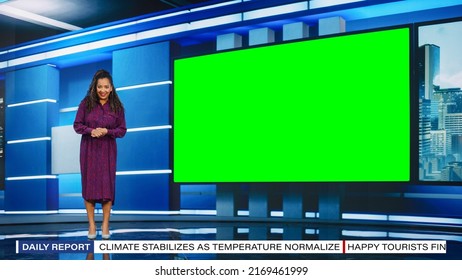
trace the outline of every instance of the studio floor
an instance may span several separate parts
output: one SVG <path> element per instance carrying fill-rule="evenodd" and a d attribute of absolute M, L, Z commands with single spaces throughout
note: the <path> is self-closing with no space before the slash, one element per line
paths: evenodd
<path fill-rule="evenodd" d="M 114 219 L 111 223 L 111 240 L 132 240 L 136 241 L 147 240 L 199 240 L 203 241 L 212 240 L 447 240 L 447 250 L 445 254 L 273 254 L 169 254 L 87 254 L 77 253 L 43 254 L 26 254 L 16 253 L 16 240 L 78 241 L 87 241 L 87 225 L 82 217 L 57 219 L 47 218 L 42 220 L 32 217 L 23 219 L 27 223 L 18 223 L 19 217 L 14 217 L 15 223 L 0 218 L 0 260 L 113 260 L 194 260 L 253 260 L 257 259 L 272 260 L 276 259 L 293 260 L 338 260 L 353 259 L 394 260 L 462 260 L 462 230 L 457 227 L 436 227 L 409 225 L 374 225 L 355 223 L 330 224 L 311 222 L 291 222 L 231 220 L 227 221 L 222 221 L 186 219 L 173 219 L 169 217 L 148 221 L 141 219 Z M 100 233 L 97 239 L 101 240 Z"/>

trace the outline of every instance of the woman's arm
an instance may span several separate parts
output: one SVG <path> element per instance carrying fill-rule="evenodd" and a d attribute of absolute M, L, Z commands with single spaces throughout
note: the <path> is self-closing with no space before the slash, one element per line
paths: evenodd
<path fill-rule="evenodd" d="M 76 133 L 81 134 L 91 134 L 93 130 L 93 128 L 88 127 L 85 123 L 85 110 L 86 108 L 85 103 L 86 102 L 82 101 L 79 106 L 73 126 Z"/>
<path fill-rule="evenodd" d="M 114 138 L 121 138 L 125 136 L 126 132 L 127 131 L 125 118 L 124 111 L 122 111 L 118 113 L 117 122 L 117 124 L 115 128 L 111 129 L 107 129 L 107 135 Z"/>

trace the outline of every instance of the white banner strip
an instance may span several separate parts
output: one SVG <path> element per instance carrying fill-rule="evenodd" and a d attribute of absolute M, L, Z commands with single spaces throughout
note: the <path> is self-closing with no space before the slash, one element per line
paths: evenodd
<path fill-rule="evenodd" d="M 441 241 L 437 240 L 431 241 L 402 240 L 386 240 L 382 241 L 345 241 L 345 253 L 350 254 L 396 254 L 411 254 L 424 253 L 437 254 L 446 253 L 446 241 Z"/>
<path fill-rule="evenodd" d="M 160 253 L 192 253 L 196 254 L 201 253 L 224 253 L 255 254 L 262 253 L 266 254 L 279 253 L 342 253 L 342 241 L 170 241 L 147 241 L 94 241 L 94 253 L 151 253 L 155 254 Z"/>
<path fill-rule="evenodd" d="M 171 240 L 161 241 L 116 241 L 111 240 L 107 241 L 94 241 L 94 253 L 148 253 L 152 254 L 165 253 L 173 254 L 186 253 L 201 254 L 199 253 L 216 254 L 288 254 L 292 253 L 303 254 L 414 254 L 442 254 L 446 253 L 446 241 L 434 240 L 427 241 L 417 240 L 396 241 L 392 240 L 364 241 L 270 241 L 201 241 L 194 240 L 192 241 L 175 241 Z"/>

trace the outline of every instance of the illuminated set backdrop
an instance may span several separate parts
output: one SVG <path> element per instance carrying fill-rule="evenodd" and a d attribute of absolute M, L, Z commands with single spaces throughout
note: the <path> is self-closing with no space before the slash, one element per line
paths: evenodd
<path fill-rule="evenodd" d="M 5 72 L 0 87 L 4 95 L 5 133 L 3 138 L 6 182 L 0 188 L 4 198 L 0 209 L 6 212 L 25 211 L 83 211 L 77 149 L 66 147 L 79 142 L 71 127 L 77 107 L 84 96 L 93 73 L 102 68 L 110 70 L 126 111 L 128 131 L 126 136 L 118 141 L 117 191 L 114 211 L 139 211 L 216 210 L 219 183 L 260 183 L 265 187 L 274 182 L 316 183 L 299 185 L 310 186 L 306 213 L 316 212 L 318 196 L 323 186 L 340 185 L 348 187 L 342 206 L 344 213 L 370 213 L 425 216 L 460 217 L 460 189 L 448 183 L 462 181 L 462 97 L 460 79 L 461 60 L 458 51 L 462 29 L 460 19 L 448 21 L 370 29 L 223 51 L 201 50 L 201 55 L 193 56 L 194 51 L 182 50 L 170 39 L 111 49 L 94 57 L 72 56 L 60 66 L 39 62 Z M 246 210 L 248 192 L 238 199 L 239 209 Z M 373 187 L 376 197 L 359 188 L 366 185 Z M 77 39 L 67 43 L 69 48 L 81 42 Z M 278 196 L 270 189 L 267 196 Z M 282 210 L 279 203 L 272 211 Z M 444 203 L 434 202 L 442 197 Z M 251 184 L 240 184 L 244 188 Z"/>

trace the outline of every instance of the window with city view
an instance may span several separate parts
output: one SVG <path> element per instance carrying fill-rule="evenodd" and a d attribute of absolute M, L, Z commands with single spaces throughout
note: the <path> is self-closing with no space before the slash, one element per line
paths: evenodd
<path fill-rule="evenodd" d="M 462 181 L 462 53 L 460 49 L 462 45 L 462 21 L 457 21 L 420 26 L 418 32 L 418 69 L 419 119 L 419 177 L 421 181 Z"/>

